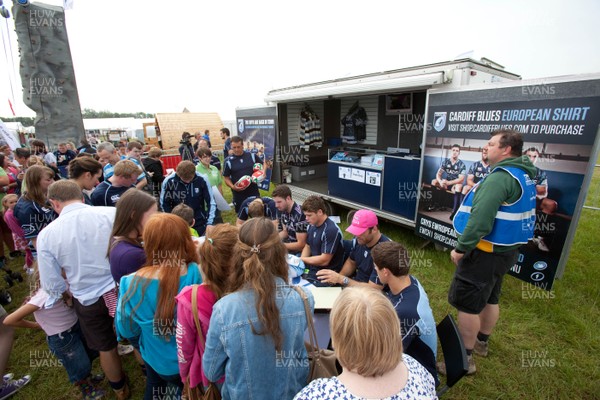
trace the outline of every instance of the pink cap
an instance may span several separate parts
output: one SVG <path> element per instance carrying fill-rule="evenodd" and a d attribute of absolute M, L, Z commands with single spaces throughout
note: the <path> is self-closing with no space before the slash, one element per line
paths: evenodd
<path fill-rule="evenodd" d="M 374 227 L 378 225 L 378 220 L 376 215 L 373 211 L 363 209 L 356 212 L 353 218 L 352 224 L 345 230 L 355 236 L 358 236 L 365 232 L 368 229 Z"/>

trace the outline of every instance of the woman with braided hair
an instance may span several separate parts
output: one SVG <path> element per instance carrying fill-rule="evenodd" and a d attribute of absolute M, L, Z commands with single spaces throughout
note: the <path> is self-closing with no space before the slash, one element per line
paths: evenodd
<path fill-rule="evenodd" d="M 236 398 L 275 399 L 290 398 L 306 384 L 309 364 L 304 344 L 304 332 L 307 326 L 303 300 L 293 288 L 287 284 L 288 272 L 285 249 L 272 222 L 265 218 L 252 218 L 240 228 L 239 237 L 233 257 L 229 288 L 230 293 L 218 301 L 214 306 L 206 341 L 202 364 L 207 379 L 214 382 L 225 376 L 221 394 L 224 399 Z M 314 301 L 310 292 L 306 292 L 310 308 L 314 308 Z"/>

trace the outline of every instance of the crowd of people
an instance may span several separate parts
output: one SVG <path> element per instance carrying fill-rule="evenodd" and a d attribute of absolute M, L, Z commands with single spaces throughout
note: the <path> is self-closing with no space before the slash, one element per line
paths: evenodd
<path fill-rule="evenodd" d="M 233 136 L 220 174 L 211 161 L 210 143 L 199 137 L 196 156 L 182 160 L 172 174 L 162 178 L 159 149 L 151 149 L 143 160 L 139 142 L 128 143 L 124 156 L 110 143 L 99 144 L 96 156 L 83 151 L 61 166 L 35 149 L 3 153 L 15 182 L 3 179 L 5 169 L 0 167 L 0 179 L 6 223 L 0 227 L 11 256 L 28 251 L 24 269 L 37 285 L 21 308 L 7 316 L 3 308 L 0 346 L 10 354 L 7 325 L 44 330 L 50 349 L 66 369 L 70 382 L 79 388 L 84 399 L 99 399 L 106 395 L 100 384 L 105 378 L 119 400 L 133 396 L 118 350 L 119 341 L 129 341 L 145 380 L 144 399 L 176 398 L 187 395 L 188 389 L 216 385 L 225 399 L 436 398 L 435 389 L 438 384 L 437 340 L 434 318 L 424 286 L 410 272 L 411 261 L 409 251 L 380 232 L 377 215 L 369 209 L 357 210 L 347 231 L 355 238 L 346 241 L 321 196 L 310 196 L 300 205 L 294 201 L 289 186 L 277 185 L 270 197 L 260 196 L 256 181 L 241 189 L 235 185 L 242 176 L 251 174 L 262 161 L 243 149 L 243 138 Z M 463 200 L 473 208 L 457 207 L 455 226 L 461 236 L 450 257 L 459 266 L 449 292 L 449 302 L 458 309 L 460 330 L 468 353 L 469 373 L 475 373 L 472 353 L 487 355 L 487 342 L 498 317 L 498 301 L 503 276 L 516 258 L 516 248 L 531 233 L 522 229 L 519 238 L 510 230 L 495 233 L 489 226 L 500 206 L 503 214 L 515 214 L 506 221 L 527 226 L 528 221 L 517 219 L 535 204 L 535 188 L 525 177 L 535 171 L 527 157 L 521 157 L 522 140 L 516 132 L 502 131 L 493 135 L 485 151 L 492 170 Z M 303 338 L 307 325 L 303 296 L 293 288 L 290 255 L 296 256 L 305 268 L 302 277 L 314 287 L 339 286 L 345 288 L 332 307 L 330 322 L 331 343 L 341 367 L 340 376 L 308 382 L 308 357 Z M 222 223 L 214 195 L 222 192 L 222 181 L 231 188 L 238 221 L 233 225 Z M 28 383 L 30 376 L 14 380 L 8 374 L 0 388 L 1 399 Z M 98 357 L 104 376 L 92 375 L 91 364 Z M 488 188 L 491 184 L 506 187 L 505 198 Z M 314 308 L 314 295 L 303 285 L 310 310 Z M 37 151 L 45 165 L 29 164 Z M 5 372 L 8 356 L 0 358 L 0 374 Z M 67 168 L 67 177 L 52 166 Z M 35 322 L 24 318 L 33 313 Z"/>

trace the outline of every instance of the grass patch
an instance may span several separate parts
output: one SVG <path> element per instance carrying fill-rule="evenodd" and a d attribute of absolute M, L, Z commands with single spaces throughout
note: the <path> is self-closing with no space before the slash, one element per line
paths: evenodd
<path fill-rule="evenodd" d="M 474 377 L 466 377 L 447 393 L 446 399 L 596 399 L 600 390 L 597 359 L 600 352 L 600 291 L 599 287 L 600 271 L 596 253 L 599 246 L 600 227 L 600 211 L 583 209 L 563 279 L 556 281 L 550 294 L 532 288 L 510 276 L 505 278 L 501 303 L 501 318 L 490 340 L 490 355 L 486 358 L 476 357 L 478 372 Z M 456 311 L 447 303 L 447 293 L 454 270 L 447 251 L 437 251 L 430 245 L 422 248 L 424 241 L 413 234 L 412 230 L 387 222 L 382 222 L 379 229 L 393 240 L 403 243 L 410 250 L 413 261 L 412 274 L 419 279 L 428 293 L 436 322 L 449 313 L 456 317 Z M 32 382 L 12 398 L 17 399 L 71 399 L 78 397 L 78 391 L 69 384 L 66 373 L 62 367 L 31 367 L 31 352 L 47 350 L 43 332 L 17 329 L 7 372 L 17 375 L 32 374 Z M 128 355 L 122 358 L 130 380 L 134 399 L 143 398 L 144 380 L 132 356 Z M 10 289 L 14 301 L 6 309 L 11 313 L 29 293 L 29 286 L 25 281 Z M 588 195 L 599 198 L 600 173 L 597 169 Z M 340 228 L 345 231 L 347 211 L 339 208 L 336 212 L 341 218 Z M 232 210 L 223 214 L 225 222 L 235 223 L 236 217 Z M 9 263 L 13 270 L 21 269 L 23 258 Z M 598 198 L 589 198 L 586 204 L 598 205 Z M 231 192 L 225 188 L 225 198 L 231 202 Z M 110 398 L 114 398 L 109 387 L 104 384 Z M 101 371 L 97 360 L 93 370 Z M 344 232 L 345 238 L 350 239 L 350 235 Z"/>

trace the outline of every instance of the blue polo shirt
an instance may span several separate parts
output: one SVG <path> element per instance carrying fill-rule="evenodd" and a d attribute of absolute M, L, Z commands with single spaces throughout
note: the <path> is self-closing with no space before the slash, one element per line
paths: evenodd
<path fill-rule="evenodd" d="M 273 199 L 265 196 L 261 198 L 263 202 L 264 206 L 264 216 L 272 220 L 276 219 L 277 210 Z M 244 221 L 248 220 L 248 208 L 249 204 L 257 198 L 256 196 L 252 196 L 244 200 L 241 206 L 240 213 L 239 211 L 238 218 Z"/>
<path fill-rule="evenodd" d="M 430 372 L 434 378 L 437 384 L 439 382 L 436 369 L 437 339 L 436 326 L 427 295 L 417 278 L 410 276 L 411 284 L 399 293 L 394 295 L 386 284 L 384 289 L 384 293 L 392 303 L 400 320 L 402 337 L 403 352 L 414 358 Z"/>
<path fill-rule="evenodd" d="M 105 180 L 96 187 L 92 193 L 91 198 L 92 204 L 95 206 L 110 206 L 115 207 L 117 202 L 122 195 L 124 193 L 135 186 L 128 187 L 122 186 L 117 187 L 112 185 L 110 181 Z"/>
<path fill-rule="evenodd" d="M 139 182 L 146 178 L 146 173 L 145 175 L 144 169 L 138 160 L 134 158 L 129 158 L 125 156 L 121 156 L 121 160 L 129 160 L 133 162 L 133 163 L 137 165 L 141 172 L 137 179 L 137 182 Z M 114 175 L 114 167 L 112 164 L 108 163 L 103 167 L 103 174 L 105 182 L 107 180 Z"/>
<path fill-rule="evenodd" d="M 57 217 L 57 215 L 52 208 L 45 206 L 41 206 L 34 202 L 21 197 L 15 206 L 13 214 L 17 219 L 23 230 L 25 239 L 33 239 L 37 237 L 41 231 Z M 32 243 L 30 241 L 29 247 L 34 258 L 37 259 L 37 252 Z"/>
<path fill-rule="evenodd" d="M 263 164 L 263 160 L 255 154 L 245 151 L 241 156 L 231 155 L 224 161 L 223 176 L 230 177 L 232 183 L 236 183 L 242 176 L 246 175 L 251 176 L 253 173 L 253 167 L 255 163 Z"/>
<path fill-rule="evenodd" d="M 358 244 L 358 243 L 355 237 L 352 242 L 352 249 L 348 257 L 356 263 L 356 273 L 353 279 L 358 282 L 366 283 L 371 281 L 379 285 L 381 285 L 377 278 L 377 274 L 374 268 L 373 260 L 371 254 L 372 247 Z M 382 234 L 376 245 L 380 243 L 390 241 L 389 238 Z"/>
<path fill-rule="evenodd" d="M 286 243 L 293 243 L 297 242 L 297 233 L 306 233 L 309 225 L 303 212 L 300 205 L 294 202 L 292 209 L 289 213 L 277 210 L 277 218 L 279 221 L 279 230 L 287 229 L 288 237 L 283 241 Z"/>
<path fill-rule="evenodd" d="M 231 139 L 232 138 L 228 137 L 225 139 L 223 152 L 224 154 L 224 161 L 229 155 L 229 151 L 231 148 Z"/>
<path fill-rule="evenodd" d="M 469 175 L 474 175 L 473 179 L 474 183 L 477 183 L 482 180 L 485 176 L 489 174 L 490 170 L 490 165 L 485 165 L 480 161 L 476 161 L 478 162 L 473 163 L 469 169 L 468 174 Z"/>
<path fill-rule="evenodd" d="M 341 270 L 344 260 L 344 251 L 342 243 L 342 233 L 338 226 L 328 217 L 321 226 L 310 225 L 307 232 L 307 243 L 310 247 L 311 251 L 311 256 L 317 256 L 325 253 L 329 254 L 333 254 L 333 258 L 328 266 L 320 267 L 307 264 L 309 271 L 309 278 L 316 279 L 316 272 L 320 269 L 326 268 L 338 272 Z"/>
<path fill-rule="evenodd" d="M 21 197 L 16 204 L 13 212 L 20 224 L 23 230 L 25 238 L 28 239 L 36 238 L 42 229 L 52 222 L 57 216 L 53 209 L 47 206 L 41 206 L 35 202 L 26 199 Z"/>
<path fill-rule="evenodd" d="M 458 160 L 453 164 L 451 159 L 447 157 L 440 165 L 439 169 L 446 173 L 446 177 L 445 179 L 449 180 L 453 180 L 457 179 L 460 175 L 464 175 L 466 170 L 466 166 L 462 160 Z"/>
<path fill-rule="evenodd" d="M 245 151 L 241 156 L 231 155 L 224 161 L 223 174 L 224 177 L 229 177 L 232 183 L 234 184 L 242 177 L 246 175 L 252 176 L 253 172 L 253 167 L 255 163 L 263 163 L 263 160 L 255 154 Z M 245 199 L 251 196 L 260 196 L 257 184 L 252 182 L 246 189 L 240 192 L 236 191 L 232 191 L 233 199 L 235 206 L 236 212 L 240 212 L 241 205 Z"/>
<path fill-rule="evenodd" d="M 76 158 L 77 154 L 71 150 L 68 150 L 64 153 L 60 153 L 58 150 L 53 153 L 57 159 L 57 165 L 59 172 L 63 178 L 68 178 L 68 166 L 71 160 Z"/>

